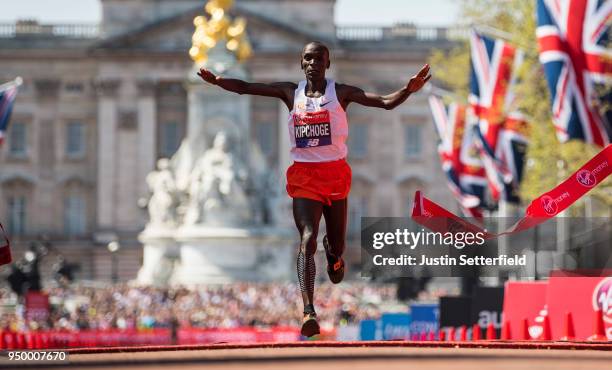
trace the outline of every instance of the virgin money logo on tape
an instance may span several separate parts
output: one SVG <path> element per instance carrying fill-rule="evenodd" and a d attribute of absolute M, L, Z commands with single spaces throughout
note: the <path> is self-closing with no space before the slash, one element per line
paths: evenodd
<path fill-rule="evenodd" d="M 605 322 L 612 323 L 612 277 L 608 277 L 603 279 L 595 288 L 593 292 L 592 300 L 593 310 L 601 310 L 603 314 L 603 318 Z"/>
<path fill-rule="evenodd" d="M 551 197 L 547 195 L 541 198 L 541 203 L 542 207 L 547 214 L 550 215 L 555 215 L 557 212 L 557 205 L 554 199 L 554 198 Z"/>
<path fill-rule="evenodd" d="M 559 197 L 554 198 L 549 195 L 545 195 L 540 198 L 541 206 L 546 214 L 550 216 L 556 215 L 559 211 L 559 204 L 570 198 L 569 192 L 564 192 L 558 196 Z"/>
<path fill-rule="evenodd" d="M 597 181 L 595 177 L 591 171 L 584 169 L 579 171 L 576 175 L 576 180 L 582 185 L 588 188 L 591 188 L 595 186 Z"/>

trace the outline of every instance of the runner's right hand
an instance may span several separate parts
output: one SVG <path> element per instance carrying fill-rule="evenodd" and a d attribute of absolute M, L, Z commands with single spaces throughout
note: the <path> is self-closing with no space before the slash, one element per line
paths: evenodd
<path fill-rule="evenodd" d="M 211 71 L 204 68 L 200 68 L 199 72 L 196 74 L 199 76 L 205 81 L 212 84 L 216 85 L 217 83 L 217 76 L 211 72 Z"/>

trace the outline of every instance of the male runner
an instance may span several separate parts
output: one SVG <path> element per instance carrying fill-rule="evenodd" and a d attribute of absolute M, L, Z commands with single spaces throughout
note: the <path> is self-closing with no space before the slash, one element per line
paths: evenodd
<path fill-rule="evenodd" d="M 325 219 L 327 235 L 322 239 L 327 259 L 327 270 L 330 280 L 335 284 L 343 280 L 345 268 L 342 256 L 344 251 L 347 219 L 347 199 L 351 182 L 351 170 L 345 160 L 347 153 L 346 141 L 348 134 L 347 107 L 352 102 L 367 106 L 390 110 L 401 104 L 413 93 L 419 90 L 431 77 L 428 64 L 424 66 L 404 87 L 388 95 L 369 93 L 351 85 L 341 84 L 325 77 L 326 70 L 330 67 L 330 57 L 328 48 L 320 42 L 311 42 L 304 46 L 301 57 L 301 67 L 307 78 L 297 84 L 290 82 L 252 83 L 236 79 L 225 79 L 202 67 L 197 74 L 205 81 L 234 93 L 274 97 L 282 100 L 289 109 L 288 126 L 291 144 L 291 153 L 294 163 L 287 171 L 287 192 L 293 199 L 293 216 L 301 238 L 297 259 L 297 270 L 304 306 L 304 315 L 301 334 L 308 337 L 318 334 L 319 330 L 313 300 L 315 276 L 316 271 L 314 257 L 319 223 L 322 214 Z"/>

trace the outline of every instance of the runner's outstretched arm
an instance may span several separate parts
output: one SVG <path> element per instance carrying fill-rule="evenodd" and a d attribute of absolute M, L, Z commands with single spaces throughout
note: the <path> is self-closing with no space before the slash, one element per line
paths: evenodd
<path fill-rule="evenodd" d="M 405 101 L 411 94 L 420 90 L 431 77 L 429 73 L 430 67 L 426 64 L 417 74 L 413 76 L 403 88 L 387 95 L 380 95 L 373 93 L 366 92 L 359 88 L 348 85 L 338 85 L 339 99 L 342 103 L 343 109 L 347 107 L 349 103 L 354 102 L 366 106 L 381 108 L 388 110 L 393 109 Z"/>
<path fill-rule="evenodd" d="M 209 70 L 202 67 L 197 74 L 205 81 L 211 84 L 216 85 L 228 91 L 240 94 L 245 94 L 272 97 L 278 98 L 284 101 L 290 111 L 293 106 L 293 100 L 294 92 L 297 87 L 296 83 L 286 82 L 262 83 L 254 83 L 248 82 L 238 79 L 223 78 L 214 74 Z"/>

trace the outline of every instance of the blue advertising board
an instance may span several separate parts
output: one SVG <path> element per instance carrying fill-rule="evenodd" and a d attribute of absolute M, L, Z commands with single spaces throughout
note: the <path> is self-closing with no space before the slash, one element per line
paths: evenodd
<path fill-rule="evenodd" d="M 377 334 L 377 326 L 380 326 L 380 320 L 362 320 L 360 323 L 360 340 L 381 340 L 381 334 L 379 330 Z"/>
<path fill-rule="evenodd" d="M 439 325 L 439 308 L 438 304 L 411 304 L 411 316 L 410 333 L 419 335 L 423 333 L 436 332 Z"/>
<path fill-rule="evenodd" d="M 382 340 L 401 339 L 410 339 L 410 331 L 411 315 L 407 313 L 383 313 L 380 319 L 382 327 Z"/>

